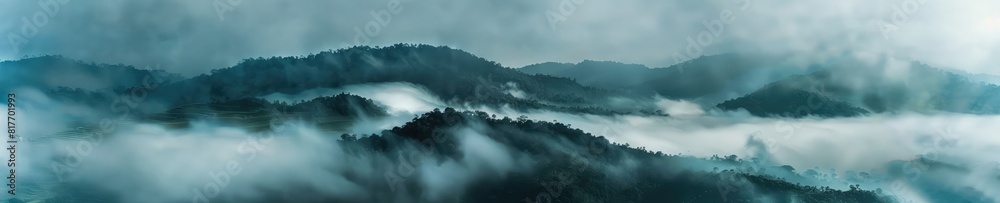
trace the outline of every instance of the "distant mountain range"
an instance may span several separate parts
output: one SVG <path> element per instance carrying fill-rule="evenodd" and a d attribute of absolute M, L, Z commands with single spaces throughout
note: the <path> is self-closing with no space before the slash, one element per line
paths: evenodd
<path fill-rule="evenodd" d="M 613 62 L 584 61 L 577 64 L 555 63 L 544 63 L 526 66 L 517 70 L 529 73 L 545 74 L 571 78 L 582 84 L 607 89 L 614 89 L 653 94 L 657 94 L 666 98 L 691 100 L 705 105 L 714 104 L 735 97 L 747 94 L 766 84 L 797 74 L 807 73 L 816 67 L 800 67 L 785 63 L 781 57 L 760 55 L 732 54 L 723 54 L 701 57 L 665 68 L 649 68 L 642 65 Z"/>
<path fill-rule="evenodd" d="M 544 63 L 526 66 L 518 70 L 530 73 L 547 74 L 574 79 L 582 84 L 609 89 L 619 89 L 650 92 L 669 98 L 691 100 L 706 106 L 712 106 L 725 110 L 747 109 L 751 114 L 762 116 L 785 116 L 800 117 L 810 115 L 825 117 L 852 116 L 875 113 L 909 111 L 922 112 L 938 111 L 977 114 L 1000 114 L 1000 88 L 995 84 L 984 82 L 990 75 L 962 75 L 915 62 L 902 68 L 891 68 L 887 58 L 875 63 L 865 62 L 849 57 L 844 57 L 800 67 L 787 63 L 780 57 L 732 53 L 702 57 L 665 68 L 650 68 L 640 65 L 611 62 L 584 61 L 578 64 L 556 63 Z"/>
<path fill-rule="evenodd" d="M 143 105 L 129 105 L 130 116 L 134 121 L 154 123 L 176 128 L 188 128 L 196 120 L 260 130 L 271 128 L 276 117 L 293 117 L 322 129 L 345 129 L 360 119 L 386 117 L 386 106 L 360 96 L 344 93 L 288 103 L 260 99 L 274 93 L 291 94 L 316 89 L 375 83 L 408 83 L 423 87 L 448 105 L 515 109 L 521 111 L 555 111 L 567 113 L 611 115 L 631 114 L 666 116 L 657 105 L 659 97 L 692 101 L 707 110 L 746 111 L 758 117 L 849 117 L 898 112 L 948 112 L 972 114 L 1000 114 L 1000 86 L 919 63 L 891 64 L 888 60 L 868 62 L 846 57 L 815 63 L 796 63 L 785 57 L 734 53 L 701 57 L 662 69 L 608 61 L 585 61 L 578 63 L 542 63 L 514 69 L 460 50 L 439 46 L 401 44 L 385 47 L 354 47 L 304 56 L 246 59 L 239 64 L 190 78 L 157 70 L 145 70 L 123 65 L 90 64 L 57 56 L 47 56 L 0 62 L 0 70 L 12 74 L 0 82 L 7 91 L 33 87 L 61 104 L 81 106 L 105 116 L 121 109 L 114 105 L 142 100 Z M 456 198 L 476 202 L 505 202 L 531 200 L 539 194 L 555 194 L 541 182 L 571 177 L 557 187 L 566 189 L 556 201 L 575 202 L 672 202 L 679 201 L 712 202 L 763 197 L 791 202 L 891 202 L 885 194 L 853 187 L 844 190 L 796 184 L 812 179 L 798 174 L 789 166 L 765 166 L 733 156 L 704 158 L 663 154 L 608 141 L 603 137 L 561 123 L 491 116 L 484 112 L 463 111 L 447 108 L 422 113 L 405 124 L 370 135 L 339 135 L 348 153 L 376 153 L 392 158 L 443 134 L 449 140 L 460 140 L 469 134 L 446 134 L 457 126 L 483 125 L 482 136 L 498 143 L 497 147 L 537 160 L 529 170 L 501 174 L 505 177 L 483 181 L 455 194 Z M 435 161 L 464 160 L 454 143 L 443 142 L 426 150 Z M 357 176 L 359 183 L 371 179 L 383 185 L 385 171 L 380 171 L 371 176 Z M 579 158 L 585 166 L 571 160 L 596 146 L 605 151 Z M 395 170 L 391 162 L 373 162 L 379 170 Z M 373 199 L 340 199 L 331 196 L 331 201 L 368 202 Z M 65 112 L 67 117 L 95 116 L 81 110 L 86 113 Z M 729 169 L 707 170 L 691 166 L 717 166 Z M 415 186 L 405 192 L 421 193 L 423 189 Z M 284 201 L 295 196 L 266 197 Z M 370 197 L 383 202 L 393 197 Z"/>
<path fill-rule="evenodd" d="M 140 70 L 128 66 L 92 65 L 55 56 L 47 56 L 0 63 L 1 68 L 15 70 L 17 74 L 26 76 L 19 79 L 17 86 L 28 86 L 50 91 L 65 101 L 106 104 L 113 100 L 114 95 L 93 93 L 99 90 L 110 90 L 117 94 L 127 94 L 131 88 L 142 86 L 145 76 L 166 74 L 170 77 L 156 81 L 164 82 L 143 99 L 151 105 L 142 105 L 137 110 L 150 113 L 161 112 L 177 106 L 218 102 L 253 97 L 259 97 L 274 93 L 294 93 L 317 88 L 333 88 L 356 84 L 395 82 L 404 82 L 423 86 L 436 96 L 452 105 L 464 105 L 511 108 L 517 110 L 544 109 L 576 113 L 605 114 L 658 114 L 651 98 L 616 91 L 612 91 L 580 85 L 567 78 L 526 74 L 460 50 L 426 45 L 398 45 L 377 48 L 367 47 L 356 47 L 320 53 L 302 57 L 279 57 L 248 59 L 232 67 L 213 70 L 209 73 L 185 79 L 162 71 Z M 77 78 L 84 80 L 113 81 L 113 83 L 80 85 L 60 83 L 51 79 L 56 77 Z M 80 69 L 77 71 L 60 71 L 64 69 Z"/>
<path fill-rule="evenodd" d="M 928 113 L 937 111 L 972 114 L 1000 114 L 1000 86 L 979 82 L 975 82 L 963 76 L 915 62 L 908 64 L 908 68 L 891 68 L 886 64 L 872 64 L 849 60 L 845 60 L 826 69 L 805 75 L 792 77 L 771 84 L 747 96 L 751 97 L 763 95 L 785 94 L 789 91 L 797 91 L 803 94 L 810 94 L 808 100 L 797 100 L 771 101 L 771 105 L 789 107 L 780 111 L 791 111 L 805 106 L 813 112 L 825 108 L 832 108 L 825 110 L 846 109 L 846 105 L 855 106 L 876 113 L 909 111 Z M 752 109 L 757 104 L 749 103 L 743 97 L 719 105 L 725 109 L 733 109 L 737 108 Z M 843 115 L 854 115 L 844 110 Z"/>
<path fill-rule="evenodd" d="M 395 82 L 404 82 L 422 86 L 449 105 L 465 105 L 510 108 L 520 110 L 543 109 L 575 113 L 604 114 L 650 114 L 665 115 L 655 103 L 655 96 L 693 101 L 705 108 L 728 110 L 744 109 L 757 116 L 813 116 L 830 117 L 906 111 L 925 112 L 939 111 L 975 114 L 1000 114 L 1000 87 L 982 81 L 983 75 L 970 79 L 970 74 L 962 75 L 914 62 L 907 68 L 892 68 L 885 59 L 879 62 L 864 62 L 848 57 L 810 64 L 794 63 L 786 56 L 733 53 L 701 57 L 665 68 L 649 68 L 642 65 L 603 61 L 584 61 L 576 64 L 562 63 L 540 63 L 517 69 L 509 68 L 464 51 L 440 46 L 398 44 L 386 47 L 355 47 L 297 57 L 278 57 L 247 59 L 237 65 L 190 78 L 157 70 L 142 70 L 131 66 L 86 63 L 57 56 L 47 56 L 0 62 L 0 68 L 15 79 L 0 81 L 5 88 L 30 87 L 45 90 L 56 99 L 88 105 L 105 105 L 113 101 L 116 94 L 125 94 L 153 80 L 157 87 L 144 98 L 149 105 L 141 105 L 136 111 L 150 113 L 162 112 L 184 105 L 216 103 L 247 98 L 256 98 L 275 93 L 294 93 L 319 88 L 333 88 L 357 84 Z"/>
<path fill-rule="evenodd" d="M 959 75 L 968 79 L 973 82 L 980 82 L 989 84 L 1000 85 L 1000 76 L 985 74 L 977 74 L 971 73 L 964 71 L 952 69 L 942 68 L 942 70 Z"/>
<path fill-rule="evenodd" d="M 144 80 L 149 75 L 155 75 L 160 77 L 160 83 L 167 83 L 179 81 L 184 79 L 181 75 L 166 72 L 162 70 L 150 70 L 136 68 L 132 66 L 120 64 L 115 65 L 90 63 L 70 59 L 60 56 L 42 56 L 11 61 L 0 61 L 0 70 L 5 74 L 0 83 L 0 88 L 11 89 L 23 87 L 31 87 L 39 89 L 55 89 L 59 87 L 65 87 L 92 91 L 97 90 L 121 89 L 129 87 L 140 86 L 153 80 Z"/>

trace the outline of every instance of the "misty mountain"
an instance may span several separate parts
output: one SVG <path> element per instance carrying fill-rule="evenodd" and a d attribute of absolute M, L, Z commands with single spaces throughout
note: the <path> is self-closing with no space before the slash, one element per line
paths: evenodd
<path fill-rule="evenodd" d="M 121 95 L 140 92 L 144 103 L 135 111 L 148 112 L 161 112 L 177 106 L 225 101 L 251 97 L 258 97 L 274 93 L 294 93 L 319 88 L 333 88 L 356 84 L 403 82 L 415 84 L 426 88 L 437 97 L 451 104 L 494 107 L 507 107 L 518 110 L 541 109 L 597 114 L 658 114 L 649 97 L 583 86 L 569 79 L 544 75 L 528 75 L 466 52 L 446 47 L 398 44 L 387 47 L 355 47 L 298 57 L 276 57 L 247 59 L 232 67 L 213 70 L 209 73 L 186 79 L 178 75 L 158 70 L 145 70 L 126 65 L 90 64 L 57 56 L 44 56 L 0 63 L 1 68 L 17 77 L 0 82 L 7 87 L 34 87 L 64 101 L 90 104 L 105 105 Z M 105 107 L 90 106 L 101 109 Z"/>
<path fill-rule="evenodd" d="M 942 70 L 962 76 L 968 78 L 970 81 L 978 83 L 980 82 L 988 84 L 1000 85 L 1000 76 L 985 74 L 978 74 L 970 73 L 965 71 L 954 69 L 942 69 Z"/>
<path fill-rule="evenodd" d="M 246 97 L 258 97 L 273 93 L 294 93 L 317 88 L 334 88 L 355 84 L 397 82 L 405 82 L 423 86 L 444 101 L 457 105 L 483 105 L 493 107 L 505 105 L 518 110 L 535 109 L 552 109 L 603 114 L 608 114 L 616 111 L 629 112 L 641 110 L 651 110 L 652 105 L 610 105 L 610 98 L 643 99 L 632 95 L 583 86 L 569 79 L 542 75 L 528 75 L 460 50 L 426 45 L 410 45 L 398 44 L 387 47 L 355 47 L 333 51 L 328 51 L 301 57 L 279 57 L 247 59 L 235 66 L 217 70 L 163 87 L 163 91 L 156 91 L 150 96 L 174 105 L 208 102 L 214 100 L 222 101 Z"/>
<path fill-rule="evenodd" d="M 779 80 L 795 74 L 803 74 L 816 67 L 801 67 L 788 63 L 781 57 L 747 53 L 729 53 L 717 55 L 704 56 L 663 68 L 649 68 L 642 65 L 613 62 L 584 61 L 577 64 L 555 63 L 544 63 L 526 66 L 518 70 L 528 73 L 544 74 L 572 78 L 584 85 L 608 89 L 613 89 L 660 95 L 672 99 L 685 99 L 704 104 L 714 104 L 721 101 L 747 94 L 768 83 Z"/>
<path fill-rule="evenodd" d="M 0 80 L 0 87 L 8 88 L 29 87 L 47 90 L 65 87 L 73 89 L 94 90 L 104 90 L 111 89 L 120 90 L 132 87 L 150 84 L 163 84 L 181 80 L 182 76 L 160 70 L 141 69 L 131 66 L 120 64 L 108 64 L 86 63 L 81 61 L 68 59 L 61 56 L 41 56 L 17 60 L 0 62 L 0 69 L 4 74 L 3 80 Z"/>
<path fill-rule="evenodd" d="M 519 110 L 542 109 L 607 115 L 625 113 L 662 115 L 649 99 L 652 94 L 710 104 L 726 110 L 744 108 L 756 115 L 798 115 L 805 111 L 794 109 L 810 98 L 822 98 L 824 104 L 838 112 L 813 112 L 820 116 L 837 116 L 858 115 L 866 112 L 937 111 L 982 114 L 1000 113 L 1000 88 L 977 79 L 921 64 L 894 64 L 888 59 L 868 63 L 851 57 L 836 58 L 828 62 L 799 67 L 782 57 L 732 53 L 701 57 L 665 68 L 648 68 L 642 65 L 588 60 L 577 64 L 559 63 L 541 63 L 514 70 L 457 49 L 424 45 L 397 44 L 389 47 L 355 47 L 298 57 L 279 57 L 248 59 L 234 66 L 187 79 L 159 70 L 144 70 L 125 65 L 89 64 L 56 56 L 46 56 L 1 62 L 0 66 L 21 77 L 3 82 L 14 86 L 27 86 L 45 89 L 57 99 L 88 105 L 107 104 L 119 95 L 132 93 L 149 85 L 156 86 L 145 99 L 149 104 L 135 110 L 143 112 L 161 112 L 178 106 L 209 103 L 261 96 L 276 93 L 294 93 L 319 88 L 333 88 L 356 84 L 402 82 L 419 85 L 450 104 L 495 107 L 504 106 Z M 764 96 L 790 96 L 790 99 L 764 98 Z M 808 70 L 816 70 L 801 77 L 794 74 Z M 57 77 L 75 77 L 71 81 Z"/>
<path fill-rule="evenodd" d="M 724 110 L 744 109 L 758 117 L 855 117 L 875 113 L 905 111 L 929 112 L 940 111 L 978 114 L 997 114 L 999 87 L 922 64 L 896 64 L 887 60 L 873 63 L 854 59 L 843 59 L 800 68 L 780 59 L 731 54 L 702 57 L 667 68 L 650 69 L 645 66 L 612 62 L 586 61 L 576 64 L 545 63 L 514 70 L 463 51 L 444 47 L 400 44 L 388 47 L 355 47 L 305 56 L 246 59 L 237 65 L 186 79 L 161 71 L 142 70 L 122 65 L 87 64 L 52 56 L 4 62 L 6 68 L 26 74 L 31 71 L 52 71 L 43 74 L 84 74 L 97 80 L 124 79 L 102 84 L 75 84 L 39 77 L 25 77 L 26 82 L 18 85 L 40 89 L 56 104 L 71 110 L 59 115 L 73 126 L 93 124 L 91 117 L 110 116 L 129 117 L 146 129 L 162 126 L 185 133 L 199 132 L 207 124 L 234 132 L 246 129 L 254 133 L 275 129 L 285 121 L 309 134 L 323 134 L 318 140 L 331 139 L 331 146 L 317 147 L 316 151 L 332 150 L 322 158 L 336 162 L 353 161 L 351 167 L 332 166 L 335 179 L 367 193 L 352 195 L 338 195 L 321 192 L 327 188 L 291 181 L 284 185 L 291 189 L 262 188 L 264 194 L 287 194 L 257 197 L 272 201 L 390 202 L 414 199 L 429 202 L 665 202 L 687 201 L 702 202 L 746 201 L 803 202 L 890 202 L 884 194 L 852 185 L 848 190 L 831 189 L 813 175 L 801 175 L 790 166 L 774 166 L 733 156 L 707 159 L 654 152 L 617 143 L 562 123 L 494 116 L 483 112 L 459 112 L 451 108 L 423 113 L 405 124 L 370 135 L 340 134 L 368 119 L 390 117 L 386 106 L 360 96 L 344 93 L 288 102 L 269 101 L 260 98 L 274 93 L 291 94 L 317 89 L 376 83 L 402 83 L 418 85 L 451 106 L 503 108 L 597 114 L 664 115 L 654 109 L 651 94 L 707 102 L 722 98 L 731 98 L 714 106 Z M 424 171 L 401 176 L 400 167 Z M 79 68 L 88 72 L 58 71 L 62 68 Z M 98 192 L 90 193 L 100 199 L 114 199 Z M 63 189 L 73 191 L 80 185 L 66 184 Z M 60 132 L 52 137 L 78 134 L 74 132 Z M 819 70 L 801 75 L 792 74 L 807 70 Z M 226 200 L 237 201 L 241 192 Z M 744 91 L 747 95 L 729 97 Z M 425 155 L 417 161 L 414 154 Z"/>
<path fill-rule="evenodd" d="M 641 65 L 612 62 L 584 61 L 578 64 L 558 63 L 544 63 L 527 66 L 518 70 L 529 73 L 545 74 L 571 78 L 584 85 L 603 88 L 648 93 L 652 92 L 673 99 L 685 99 L 727 110 L 743 108 L 758 116 L 770 116 L 783 115 L 799 117 L 809 114 L 823 117 L 856 116 L 868 113 L 911 111 L 921 112 L 938 111 L 979 114 L 1000 114 L 1000 88 L 990 82 L 991 76 L 957 73 L 920 63 L 902 64 L 884 56 L 875 61 L 864 61 L 854 57 L 838 57 L 810 63 L 794 63 L 792 56 L 769 56 L 741 53 L 730 53 L 701 57 L 665 68 L 648 68 Z M 805 109 L 798 109 L 806 104 L 806 100 L 813 103 Z"/>
<path fill-rule="evenodd" d="M 520 160 L 529 160 L 526 170 L 514 170 L 487 177 L 471 177 L 475 180 L 462 180 L 457 182 L 477 182 L 462 189 L 442 192 L 419 186 L 426 180 L 419 176 L 410 178 L 387 176 L 391 187 L 403 188 L 390 195 L 367 196 L 352 200 L 333 197 L 329 200 L 348 202 L 386 202 L 401 201 L 400 197 L 423 199 L 436 198 L 428 201 L 488 202 L 676 202 L 684 201 L 707 202 L 744 201 L 755 202 L 765 200 L 780 202 L 891 202 L 888 198 L 873 191 L 860 190 L 852 186 L 851 190 L 837 190 L 825 187 L 802 186 L 763 172 L 769 170 L 794 172 L 794 168 L 786 167 L 754 165 L 750 160 L 742 160 L 733 155 L 723 158 L 703 159 L 653 152 L 610 142 L 602 136 L 590 134 L 561 123 L 538 121 L 522 118 L 495 118 L 483 112 L 459 112 L 447 107 L 444 111 L 435 110 L 416 117 L 410 122 L 377 135 L 362 136 L 343 134 L 340 139 L 348 148 L 349 154 L 360 155 L 365 153 L 386 154 L 389 158 L 396 154 L 405 154 L 389 163 L 415 163 L 409 167 L 423 168 L 418 164 L 429 159 L 431 163 L 472 162 L 459 141 L 475 135 L 452 133 L 454 129 L 470 127 L 490 141 L 501 145 L 485 147 L 504 150 L 490 152 L 499 157 L 513 156 Z M 383 182 L 379 171 L 376 177 L 355 177 L 356 180 L 374 179 Z M 723 170 L 715 171 L 693 166 L 717 166 Z M 374 168 L 397 169 L 398 165 L 382 165 Z M 376 184 L 368 190 L 384 190 L 384 185 Z M 289 196 L 275 197 L 274 201 L 287 201 Z M 414 145 L 421 145 L 420 152 L 410 151 Z M 411 155 L 423 155 L 419 160 Z"/>
<path fill-rule="evenodd" d="M 831 99 L 819 94 L 800 89 L 773 84 L 740 98 L 730 99 L 715 106 L 724 110 L 731 110 L 744 109 L 753 115 L 764 117 L 788 117 L 799 118 L 808 116 L 831 117 L 850 117 L 867 115 L 869 111 L 856 107 L 844 102 Z"/>
<path fill-rule="evenodd" d="M 628 90 L 646 81 L 650 74 L 653 70 L 643 65 L 637 64 L 627 64 L 609 61 L 598 61 L 586 60 L 576 64 L 550 62 L 530 65 L 517 69 L 519 71 L 531 74 L 540 74 L 571 78 L 575 81 L 583 85 L 603 88 L 608 89 L 621 89 Z"/>
<path fill-rule="evenodd" d="M 895 64 L 885 59 L 875 62 L 867 62 L 851 59 L 845 59 L 833 64 L 828 68 L 805 75 L 792 77 L 772 84 L 775 88 L 766 87 L 754 93 L 758 95 L 779 94 L 774 91 L 795 90 L 807 91 L 827 98 L 863 108 L 874 113 L 907 111 L 922 112 L 940 111 L 973 114 L 1000 114 L 1000 86 L 971 80 L 963 76 L 917 62 L 906 64 Z M 841 102 L 824 101 L 822 105 L 842 106 Z M 787 107 L 794 108 L 800 105 Z"/>

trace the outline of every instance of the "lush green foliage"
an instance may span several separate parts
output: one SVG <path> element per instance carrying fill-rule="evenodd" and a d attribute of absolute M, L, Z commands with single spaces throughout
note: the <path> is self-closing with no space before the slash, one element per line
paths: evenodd
<path fill-rule="evenodd" d="M 528 75 L 460 50 L 443 47 L 398 44 L 387 47 L 355 47 L 300 57 L 279 57 L 248 59 L 233 67 L 215 70 L 210 75 L 202 75 L 164 87 L 165 91 L 159 92 L 153 96 L 165 100 L 171 100 L 176 104 L 200 103 L 212 100 L 230 100 L 235 98 L 263 96 L 272 93 L 294 93 L 315 88 L 333 88 L 356 84 L 388 82 L 405 82 L 419 85 L 426 88 L 436 96 L 447 102 L 459 105 L 463 104 L 482 105 L 493 107 L 506 106 L 517 110 L 538 109 L 552 109 L 591 113 L 607 114 L 615 113 L 602 105 L 609 96 L 628 97 L 619 93 L 582 86 L 568 79 L 541 75 Z M 526 94 L 521 97 L 513 95 L 510 91 L 521 91 Z M 630 109 L 625 112 L 638 110 Z"/>
<path fill-rule="evenodd" d="M 821 95 L 800 89 L 783 87 L 775 85 L 771 85 L 766 88 L 764 88 L 746 96 L 729 100 L 717 105 L 718 108 L 726 110 L 744 109 L 755 116 L 770 117 L 794 117 L 796 118 L 809 116 L 830 117 L 846 117 L 861 116 L 869 113 L 867 110 L 852 106 L 844 102 L 833 100 Z"/>
<path fill-rule="evenodd" d="M 765 166 L 741 168 L 749 163 L 732 155 L 725 158 L 702 159 L 677 155 L 667 155 L 621 144 L 612 143 L 603 137 L 590 134 L 561 123 L 529 120 L 525 118 L 495 118 L 483 112 L 458 112 L 450 108 L 426 113 L 401 126 L 377 135 L 361 136 L 343 134 L 340 141 L 355 153 L 374 152 L 388 155 L 407 154 L 407 146 L 431 143 L 437 144 L 424 145 L 438 163 L 448 159 L 464 159 L 456 141 L 470 135 L 451 133 L 452 129 L 468 126 L 482 126 L 480 133 L 505 146 L 510 151 L 528 154 L 537 164 L 527 172 L 513 172 L 477 182 L 460 197 L 459 202 L 544 202 L 617 202 L 755 202 L 766 200 L 777 202 L 890 202 L 887 198 L 872 191 L 861 190 L 855 187 L 845 191 L 822 187 L 804 186 L 786 181 L 781 178 L 755 173 L 754 170 L 765 170 Z M 700 163 L 710 163 L 722 166 L 731 166 L 736 169 L 713 171 L 691 167 Z M 769 169 L 795 171 L 788 166 Z M 412 192 L 420 194 L 419 188 Z"/>

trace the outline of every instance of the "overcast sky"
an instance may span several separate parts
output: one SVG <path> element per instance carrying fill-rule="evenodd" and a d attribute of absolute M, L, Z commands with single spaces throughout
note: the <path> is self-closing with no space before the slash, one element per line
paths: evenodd
<path fill-rule="evenodd" d="M 0 44 L 0 59 L 11 60 L 25 55 L 58 54 L 81 60 L 142 66 L 159 64 L 162 68 L 190 76 L 234 65 L 243 58 L 308 54 L 355 44 L 356 27 L 364 33 L 369 22 L 370 41 L 359 44 L 380 46 L 398 43 L 422 43 L 455 47 L 510 67 L 517 67 L 546 61 L 577 62 L 586 59 L 619 61 L 661 67 L 675 64 L 674 53 L 685 54 L 689 37 L 696 41 L 700 32 L 712 33 L 704 24 L 726 20 L 720 31 L 703 37 L 703 54 L 739 51 L 791 52 L 820 56 L 845 52 L 883 54 L 922 61 L 938 66 L 955 68 L 977 73 L 1000 75 L 1000 36 L 1000 2 L 993 0 L 946 1 L 940 0 L 855 0 L 820 1 L 746 0 L 681 1 L 590 0 L 514 0 L 492 1 L 450 0 L 399 0 L 399 7 L 390 7 L 391 0 L 322 1 L 318 0 L 279 1 L 199 0 L 153 1 L 119 0 L 90 1 L 66 0 L 57 10 L 39 6 L 50 0 L 0 0 L 0 30 L 5 37 Z M 391 18 L 381 25 L 371 12 L 388 14 Z M 722 13 L 731 14 L 731 18 L 720 17 Z"/>

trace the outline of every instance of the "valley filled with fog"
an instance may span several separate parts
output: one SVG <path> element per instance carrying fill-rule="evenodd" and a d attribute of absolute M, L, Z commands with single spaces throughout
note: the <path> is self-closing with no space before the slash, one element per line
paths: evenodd
<path fill-rule="evenodd" d="M 56 67 L 90 70 L 91 76 L 116 75 L 135 78 L 91 89 L 53 85 L 49 82 L 25 83 L 12 89 L 25 104 L 19 106 L 20 130 L 38 135 L 21 137 L 20 199 L 60 201 L 207 201 L 482 202 L 527 201 L 531 202 L 648 201 L 742 201 L 789 202 L 939 200 L 991 201 L 1000 185 L 1000 167 L 992 152 L 1000 148 L 1000 140 L 991 135 L 1000 116 L 994 114 L 997 96 L 995 85 L 970 80 L 918 64 L 894 68 L 885 80 L 849 80 L 847 76 L 878 78 L 878 71 L 862 72 L 834 63 L 784 77 L 749 78 L 745 75 L 714 75 L 735 67 L 718 65 L 723 60 L 747 60 L 735 54 L 697 59 L 683 71 L 670 72 L 674 67 L 645 69 L 670 78 L 708 77 L 692 90 L 678 93 L 638 84 L 626 91 L 580 85 L 574 77 L 522 73 L 448 47 L 421 45 L 397 45 L 390 47 L 357 47 L 307 56 L 247 60 L 239 65 L 192 78 L 127 66 L 91 65 L 53 55 L 3 63 L 26 72 Z M 754 75 L 778 75 L 786 69 L 750 68 Z M 745 95 L 720 101 L 704 98 L 733 96 L 733 92 Z M 942 97 L 944 91 L 970 93 Z M 747 79 L 709 80 L 733 76 Z M 406 74 L 413 67 L 425 73 Z M 758 90 L 744 88 L 759 83 Z"/>
<path fill-rule="evenodd" d="M 985 0 L 953 2 L 914 0 L 771 1 L 763 0 L 651 1 L 555 0 L 465 1 L 437 0 L 327 1 L 277 1 L 199 0 L 151 1 L 110 0 L 98 2 L 42 0 L 5 2 L 0 17 L 0 92 L 8 96 L 7 185 L 0 202 L 379 202 L 519 202 L 532 203 L 575 202 L 1000 202 L 1000 68 L 1000 2 Z"/>

